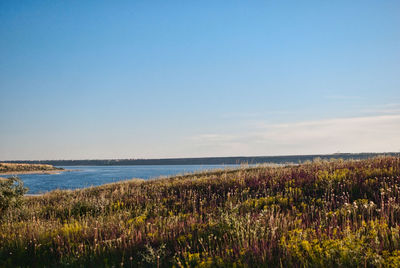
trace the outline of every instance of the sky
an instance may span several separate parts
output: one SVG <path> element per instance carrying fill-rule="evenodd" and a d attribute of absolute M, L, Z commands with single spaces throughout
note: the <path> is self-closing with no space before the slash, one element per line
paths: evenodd
<path fill-rule="evenodd" d="M 225 156 L 254 156 L 332 153 L 341 152 L 400 152 L 400 1 L 218 1 L 12 1 L 0 0 L 0 160 L 98 159 L 121 158 L 159 158 Z"/>

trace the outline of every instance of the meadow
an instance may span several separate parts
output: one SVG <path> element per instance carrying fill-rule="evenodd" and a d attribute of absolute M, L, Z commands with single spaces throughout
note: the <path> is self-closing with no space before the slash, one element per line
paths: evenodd
<path fill-rule="evenodd" d="M 0 203 L 10 200 L 0 211 L 0 267 L 167 267 L 400 267 L 400 157 L 389 156 L 362 160 L 317 160 L 299 165 L 280 167 L 261 166 L 228 171 L 216 171 L 148 181 L 134 180 L 74 191 L 55 191 L 39 196 L 21 196 L 23 190 L 17 179 L 11 184 L 0 180 Z"/>

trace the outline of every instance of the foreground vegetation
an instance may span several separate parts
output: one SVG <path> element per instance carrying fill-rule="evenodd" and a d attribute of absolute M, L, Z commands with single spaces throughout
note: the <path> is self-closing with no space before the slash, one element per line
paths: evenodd
<path fill-rule="evenodd" d="M 400 157 L 379 157 L 374 159 L 355 161 L 317 161 L 297 166 L 249 168 L 226 172 L 217 172 L 149 181 L 131 181 L 74 191 L 56 191 L 37 197 L 25 197 L 22 205 L 3 210 L 0 225 L 0 266 L 82 266 L 169 267 L 174 265 L 178 267 L 229 267 L 233 266 L 308 267 L 400 267 Z"/>
<path fill-rule="evenodd" d="M 10 173 L 17 172 L 15 173 L 22 172 L 20 173 L 26 172 L 47 171 L 52 171 L 63 170 L 63 168 L 57 168 L 51 165 L 43 164 L 30 164 L 10 163 L 0 163 L 0 174 Z"/>

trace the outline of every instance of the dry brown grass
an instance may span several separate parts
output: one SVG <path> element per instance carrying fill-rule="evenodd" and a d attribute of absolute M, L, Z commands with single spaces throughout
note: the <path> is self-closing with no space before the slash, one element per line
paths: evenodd
<path fill-rule="evenodd" d="M 7 172 L 19 172 L 24 171 L 22 172 L 29 171 L 44 171 L 59 170 L 59 168 L 57 168 L 51 165 L 43 164 L 29 164 L 11 163 L 0 163 L 0 173 Z"/>

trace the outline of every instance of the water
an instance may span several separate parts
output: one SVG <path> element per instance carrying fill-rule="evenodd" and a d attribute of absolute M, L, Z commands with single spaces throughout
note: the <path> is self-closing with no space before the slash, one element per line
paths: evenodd
<path fill-rule="evenodd" d="M 134 178 L 147 179 L 195 172 L 197 171 L 217 169 L 238 167 L 238 165 L 146 165 L 144 166 L 62 166 L 62 168 L 75 170 L 77 171 L 66 172 L 62 172 L 58 174 L 21 174 L 17 176 L 23 181 L 25 186 L 29 188 L 28 194 L 38 194 L 57 189 L 74 189 L 100 185 Z"/>

